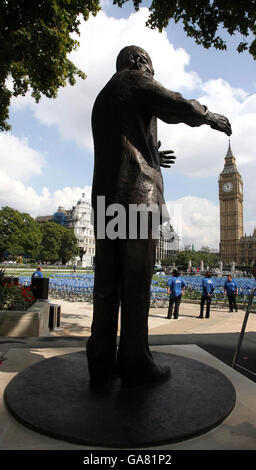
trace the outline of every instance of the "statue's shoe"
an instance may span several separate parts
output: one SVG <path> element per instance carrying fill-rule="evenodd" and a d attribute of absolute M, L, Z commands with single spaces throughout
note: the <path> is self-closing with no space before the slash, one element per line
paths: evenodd
<path fill-rule="evenodd" d="M 169 366 L 159 366 L 155 364 L 150 370 L 143 370 L 139 371 L 135 369 L 134 370 L 124 371 L 120 373 L 121 381 L 122 386 L 125 387 L 136 386 L 148 383 L 155 383 L 164 381 L 168 380 L 171 376 L 171 370 Z"/>
<path fill-rule="evenodd" d="M 92 364 L 93 363 L 88 364 L 90 380 L 90 385 L 95 389 L 104 387 L 105 388 L 111 385 L 112 381 L 117 377 L 117 373 L 116 364 L 111 364 L 110 366 L 109 362 L 104 363 L 102 360 L 100 364 L 99 362 Z"/>

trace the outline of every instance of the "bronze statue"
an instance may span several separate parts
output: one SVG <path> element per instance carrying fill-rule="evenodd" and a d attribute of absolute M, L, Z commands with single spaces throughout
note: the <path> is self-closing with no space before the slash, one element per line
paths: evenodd
<path fill-rule="evenodd" d="M 148 239 L 123 237 L 114 239 L 97 237 L 97 198 L 105 196 L 106 208 L 115 203 L 121 205 L 128 211 L 130 205 L 136 205 L 157 206 L 161 213 L 161 218 L 165 217 L 162 210 L 164 206 L 163 183 L 160 165 L 169 165 L 172 161 L 171 150 L 160 159 L 155 129 L 156 118 L 170 124 L 184 123 L 193 127 L 208 124 L 214 129 L 231 135 L 231 125 L 226 117 L 211 112 L 197 101 L 184 99 L 181 94 L 170 91 L 153 79 L 154 72 L 151 60 L 147 52 L 136 46 L 127 46 L 118 54 L 116 66 L 117 71 L 96 98 L 92 114 L 92 127 L 94 142 L 95 159 L 92 196 L 96 242 L 94 299 L 93 319 L 90 337 L 87 344 L 87 354 L 91 385 L 101 385 L 109 382 L 117 372 L 120 376 L 122 385 L 141 384 L 147 382 L 164 380 L 170 377 L 170 367 L 160 367 L 154 362 L 148 346 L 148 314 L 150 303 L 150 290 L 155 258 L 157 240 L 152 235 L 152 212 L 148 218 Z M 116 344 L 119 308 L 121 305 L 121 331 L 118 352 Z M 106 226 L 112 216 L 107 216 L 105 222 Z M 126 234 L 130 223 L 127 218 Z"/>

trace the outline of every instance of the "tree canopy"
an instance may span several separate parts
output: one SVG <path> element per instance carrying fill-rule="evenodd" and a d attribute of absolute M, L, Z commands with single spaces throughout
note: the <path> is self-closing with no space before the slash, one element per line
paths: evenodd
<path fill-rule="evenodd" d="M 10 101 L 12 96 L 25 95 L 30 88 L 34 99 L 38 102 L 42 94 L 50 98 L 56 97 L 59 88 L 69 83 L 74 86 L 77 77 L 86 78 L 85 72 L 77 68 L 68 58 L 68 54 L 77 48 L 79 43 L 74 37 L 73 33 L 79 34 L 79 25 L 82 17 L 87 21 L 90 13 L 96 15 L 100 9 L 100 0 L 0 0 L 0 130 L 9 130 L 10 126 L 8 122 Z M 193 37 L 197 44 L 201 44 L 206 48 L 213 46 L 218 49 L 226 49 L 226 44 L 219 32 L 221 27 L 231 35 L 238 32 L 245 38 L 255 37 L 256 0 L 202 0 L 198 1 L 180 0 L 152 0 L 150 6 L 150 15 L 147 26 L 161 30 L 168 25 L 170 19 L 183 23 L 183 27 L 188 36 Z M 251 55 L 256 59 L 256 39 L 244 40 L 239 43 L 237 50 L 241 52 L 248 49 Z M 132 1 L 136 10 L 140 8 L 143 0 L 113 0 L 113 4 L 120 7 L 128 1 Z"/>
<path fill-rule="evenodd" d="M 171 18 L 177 23 L 181 20 L 184 30 L 189 37 L 193 37 L 198 45 L 203 45 L 206 49 L 212 46 L 218 49 L 223 50 L 227 48 L 225 40 L 220 36 L 220 28 L 222 28 L 232 36 L 236 32 L 247 38 L 252 34 L 255 38 L 241 41 L 237 47 L 237 51 L 241 52 L 248 49 L 250 54 L 256 59 L 256 23 L 256 0 L 202 0 L 198 1 L 184 0 L 152 0 L 149 9 L 151 13 L 146 25 L 152 28 L 156 28 L 160 31 L 167 27 Z M 121 7 L 125 3 L 131 0 L 113 0 L 113 3 Z M 138 11 L 143 0 L 132 0 L 136 10 Z"/>
<path fill-rule="evenodd" d="M 38 225 L 30 215 L 26 213 L 22 213 L 7 206 L 0 209 L 0 258 L 4 258 L 5 252 L 13 256 L 27 255 L 28 257 L 35 258 L 38 254 L 42 237 L 41 231 Z"/>
<path fill-rule="evenodd" d="M 29 214 L 20 212 L 7 206 L 0 209 L 0 259 L 2 260 L 10 255 L 13 257 L 25 256 L 30 258 L 53 263 L 60 260 L 64 264 L 80 254 L 77 244 L 77 239 L 72 229 L 66 228 L 54 222 L 49 222 L 42 224 L 38 224 Z"/>
<path fill-rule="evenodd" d="M 66 263 L 79 254 L 79 250 L 77 246 L 77 240 L 73 230 L 64 227 L 54 222 L 46 222 L 46 223 L 39 225 L 42 233 L 42 238 L 41 247 L 38 256 L 39 259 L 47 262 L 54 263 L 61 260 L 62 264 Z"/>
<path fill-rule="evenodd" d="M 214 267 L 218 265 L 219 257 L 217 254 L 203 251 L 190 251 L 181 251 L 177 253 L 172 255 L 172 257 L 164 260 L 162 260 L 162 265 L 165 266 L 173 265 L 174 262 L 178 266 L 182 266 L 187 268 L 189 261 L 191 261 L 193 267 L 199 267 L 202 260 L 206 266 Z"/>
<path fill-rule="evenodd" d="M 73 32 L 79 34 L 80 14 L 87 21 L 90 12 L 94 15 L 99 11 L 99 0 L 39 0 L 35 1 L 27 0 L 0 0 L 0 130 L 10 130 L 7 120 L 11 96 L 25 95 L 30 86 L 34 98 L 38 102 L 42 94 L 50 98 L 56 97 L 59 88 L 69 82 L 72 86 L 76 81 L 75 76 L 86 78 L 85 73 L 77 68 L 66 56 L 77 47 L 79 43 L 72 35 Z M 13 81 L 13 91 L 11 91 L 8 82 L 11 77 Z"/>

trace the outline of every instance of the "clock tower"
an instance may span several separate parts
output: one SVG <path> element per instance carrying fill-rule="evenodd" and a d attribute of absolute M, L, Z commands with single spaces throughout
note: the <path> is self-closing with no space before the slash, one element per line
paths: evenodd
<path fill-rule="evenodd" d="M 242 178 L 236 166 L 236 160 L 233 154 L 229 143 L 224 166 L 219 178 L 219 190 L 220 212 L 220 258 L 223 263 L 230 265 L 233 261 L 237 263 L 239 258 L 238 249 L 239 251 L 238 243 L 243 234 L 243 183 Z"/>

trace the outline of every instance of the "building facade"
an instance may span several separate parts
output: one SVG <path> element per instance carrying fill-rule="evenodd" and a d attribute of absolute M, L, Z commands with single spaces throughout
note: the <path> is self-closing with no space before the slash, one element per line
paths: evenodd
<path fill-rule="evenodd" d="M 225 158 L 224 167 L 219 177 L 219 190 L 220 212 L 220 258 L 224 265 L 231 265 L 233 262 L 237 265 L 244 265 L 249 266 L 256 258 L 256 229 L 251 236 L 244 235 L 243 228 L 243 181 L 241 175 L 238 170 L 236 164 L 236 159 L 234 156 L 229 142 L 228 150 Z"/>
<path fill-rule="evenodd" d="M 242 178 L 236 166 L 236 160 L 232 152 L 230 144 L 229 145 L 225 160 L 224 168 L 220 174 L 219 181 L 220 220 L 220 258 L 224 264 L 231 264 L 233 261 L 238 262 L 238 243 L 243 234 L 243 183 Z"/>
<path fill-rule="evenodd" d="M 176 253 L 179 249 L 179 244 L 180 240 L 178 235 L 174 230 L 172 226 L 168 223 L 164 223 L 160 228 L 160 236 L 157 244 L 156 253 L 156 262 L 160 264 L 161 260 L 169 258 L 172 254 Z"/>
<path fill-rule="evenodd" d="M 80 253 L 80 257 L 77 256 L 76 263 L 85 267 L 94 265 L 95 247 L 94 231 L 91 222 L 91 205 L 86 198 L 84 192 L 77 203 L 77 204 L 70 209 L 66 209 L 60 205 L 54 215 L 44 216 L 40 216 L 35 219 L 38 223 L 54 222 L 68 228 L 73 229 L 76 236 Z"/>
<path fill-rule="evenodd" d="M 254 229 L 253 235 L 249 236 L 245 235 L 239 240 L 238 245 L 238 264 L 241 266 L 245 265 L 246 266 L 251 266 L 254 262 L 256 259 L 256 229 Z"/>
<path fill-rule="evenodd" d="M 72 215 L 72 225 L 76 236 L 78 241 L 78 246 L 80 250 L 80 257 L 81 263 L 83 267 L 87 266 L 91 266 L 94 264 L 95 248 L 95 243 L 94 232 L 93 227 L 91 223 L 91 204 L 86 200 L 84 192 L 79 200 L 78 199 L 77 205 L 73 208 Z"/>

